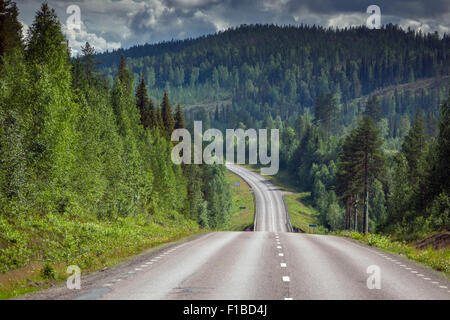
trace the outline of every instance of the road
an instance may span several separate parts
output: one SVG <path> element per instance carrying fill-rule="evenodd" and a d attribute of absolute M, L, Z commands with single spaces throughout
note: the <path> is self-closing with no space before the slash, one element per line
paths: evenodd
<path fill-rule="evenodd" d="M 249 170 L 233 164 L 227 164 L 227 168 L 232 172 L 242 177 L 251 187 L 254 193 L 256 209 L 257 214 L 255 216 L 254 227 L 254 231 L 279 232 L 292 232 L 292 227 L 288 218 L 282 195 L 279 189 L 266 179 L 259 175 Z"/>
<path fill-rule="evenodd" d="M 231 170 L 243 177 L 254 190 L 257 214 L 255 232 L 217 232 L 204 234 L 139 255 L 111 269 L 82 277 L 82 290 L 69 290 L 62 286 L 24 296 L 25 299 L 225 299 L 270 299 L 300 300 L 317 299 L 450 299 L 450 283 L 439 274 L 401 257 L 364 246 L 349 239 L 338 237 L 287 232 L 290 227 L 280 191 L 260 176 L 244 168 L 229 166 Z M 367 280 L 373 275 L 366 272 L 375 267 L 379 272 L 380 287 L 373 287 L 374 282 Z"/>

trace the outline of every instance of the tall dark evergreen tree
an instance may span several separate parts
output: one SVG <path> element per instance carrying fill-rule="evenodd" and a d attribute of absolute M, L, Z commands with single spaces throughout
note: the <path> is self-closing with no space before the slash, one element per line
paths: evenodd
<path fill-rule="evenodd" d="M 26 52 L 28 60 L 31 62 L 39 64 L 44 64 L 57 67 L 63 63 L 69 64 L 69 61 L 67 51 L 67 42 L 61 31 L 61 24 L 57 17 L 56 13 L 54 9 L 50 9 L 47 3 L 43 3 L 40 9 L 37 13 L 33 23 L 28 31 L 28 35 Z"/>
<path fill-rule="evenodd" d="M 139 84 L 137 88 L 136 95 L 136 105 L 140 113 L 140 117 L 141 123 L 144 127 L 144 128 L 148 128 L 150 123 L 149 106 L 149 102 L 147 92 L 144 75 L 142 74 L 141 78 L 141 82 Z"/>
<path fill-rule="evenodd" d="M 84 47 L 81 48 L 82 52 L 82 62 L 84 66 L 84 70 L 87 82 L 89 86 L 90 86 L 94 85 L 94 81 L 96 77 L 96 65 L 98 64 L 95 60 L 95 51 L 94 47 L 89 44 L 89 42 L 86 42 Z"/>
<path fill-rule="evenodd" d="M 165 135 L 165 127 L 164 122 L 162 116 L 161 109 L 158 105 L 155 110 L 155 127 L 159 129 L 161 133 Z"/>
<path fill-rule="evenodd" d="M 355 135 L 355 130 L 346 137 L 338 160 L 337 185 L 337 193 L 341 196 L 345 203 L 346 209 L 346 216 L 345 223 L 346 229 L 350 229 L 351 219 L 351 211 L 358 195 L 362 190 L 360 182 L 357 178 L 361 177 L 357 171 L 357 167 L 355 164 L 359 160 L 357 151 L 358 147 Z M 354 217 L 354 221 L 356 221 L 356 217 Z"/>
<path fill-rule="evenodd" d="M 0 56 L 4 56 L 4 54 L 10 51 L 15 48 L 23 48 L 22 35 L 22 26 L 18 19 L 19 12 L 15 2 L 8 0 L 0 0 Z M 2 62 L 0 58 L 0 65 Z"/>
<path fill-rule="evenodd" d="M 153 128 L 157 126 L 156 112 L 153 101 L 150 97 L 149 99 L 148 108 L 147 116 L 148 115 L 146 119 L 147 120 L 146 125 L 147 128 Z"/>
<path fill-rule="evenodd" d="M 377 96 L 373 95 L 368 99 L 368 100 L 366 104 L 365 114 L 369 116 L 376 122 L 379 120 L 382 114 L 381 102 L 379 100 Z"/>
<path fill-rule="evenodd" d="M 420 109 L 416 116 L 412 127 L 407 134 L 404 139 L 401 150 L 404 154 L 406 158 L 409 168 L 409 181 L 412 185 L 416 185 L 418 183 L 418 179 L 423 176 L 424 172 L 423 173 L 424 168 L 423 164 L 426 148 L 425 144 L 426 142 L 426 137 L 424 133 L 423 113 Z"/>
<path fill-rule="evenodd" d="M 370 183 L 375 179 L 381 179 L 385 171 L 385 160 L 381 150 L 382 142 L 379 136 L 379 132 L 375 125 L 374 119 L 366 115 L 355 130 L 354 142 L 355 150 L 354 169 L 357 173 L 356 180 L 362 182 L 364 195 L 363 233 L 368 233 L 368 212 L 369 208 L 368 189 Z"/>
<path fill-rule="evenodd" d="M 161 106 L 161 115 L 164 126 L 164 130 L 166 138 L 170 138 L 175 126 L 175 121 L 173 115 L 172 109 L 169 98 L 167 92 L 165 92 Z"/>
<path fill-rule="evenodd" d="M 178 103 L 175 115 L 175 129 L 185 128 L 186 126 L 183 112 L 181 107 Z"/>
<path fill-rule="evenodd" d="M 128 68 L 126 62 L 124 54 L 122 53 L 121 55 L 121 59 L 118 68 L 118 72 L 117 77 L 121 82 L 124 86 L 128 93 L 132 91 L 133 81 L 133 76 L 131 72 Z"/>
<path fill-rule="evenodd" d="M 327 133 L 330 134 L 336 110 L 336 100 L 331 93 L 327 93 L 329 94 L 320 95 L 317 99 L 315 103 L 315 123 L 323 125 L 326 129 Z"/>

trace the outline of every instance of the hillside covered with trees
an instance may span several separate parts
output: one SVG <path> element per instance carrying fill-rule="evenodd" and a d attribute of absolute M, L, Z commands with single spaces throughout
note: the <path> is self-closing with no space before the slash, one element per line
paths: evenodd
<path fill-rule="evenodd" d="M 448 166 L 443 165 L 450 156 L 443 148 L 447 145 L 449 76 L 450 72 L 449 35 L 428 34 L 402 29 L 394 25 L 387 25 L 378 30 L 370 30 L 364 27 L 337 29 L 309 26 L 246 25 L 199 38 L 145 45 L 99 54 L 100 70 L 108 77 L 115 72 L 112 68 L 124 53 L 131 71 L 147 80 L 150 96 L 161 97 L 166 90 L 183 106 L 188 126 L 195 120 L 203 120 L 204 127 L 227 128 L 277 128 L 281 130 L 281 169 L 287 171 L 301 190 L 311 192 L 310 202 L 320 211 L 320 223 L 330 230 L 351 229 L 369 232 L 383 231 L 408 236 L 412 238 L 434 231 L 449 229 Z M 365 215 L 365 194 L 370 198 Z"/>
<path fill-rule="evenodd" d="M 54 10 L 44 3 L 37 13 L 26 39 L 22 39 L 17 7 L 13 2 L 0 0 L 0 8 L 1 27 L 0 102 L 0 272 L 32 266 L 35 261 L 48 262 L 45 276 L 53 277 L 51 266 L 60 263 L 76 264 L 85 269 L 107 264 L 110 260 L 135 253 L 140 249 L 198 232 L 200 227 L 216 229 L 226 226 L 230 217 L 231 195 L 224 167 L 196 165 L 182 167 L 172 164 L 170 134 L 175 127 L 185 126 L 182 112 L 173 110 L 167 93 L 162 100 L 160 108 L 153 108 L 154 102 L 148 98 L 144 79 L 137 88 L 124 58 L 115 65 L 114 82 L 110 84 L 99 75 L 95 50 L 87 42 L 81 56 L 73 60 Z"/>

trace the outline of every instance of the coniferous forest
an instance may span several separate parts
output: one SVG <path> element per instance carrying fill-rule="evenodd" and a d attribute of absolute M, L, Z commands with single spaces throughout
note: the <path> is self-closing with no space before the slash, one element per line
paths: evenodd
<path fill-rule="evenodd" d="M 363 27 L 338 29 L 309 26 L 244 25 L 199 38 L 150 44 L 100 53 L 87 42 L 79 55 L 73 56 L 54 10 L 44 2 L 24 38 L 17 6 L 10 0 L 0 1 L 0 273 L 27 267 L 37 260 L 45 264 L 38 272 L 46 277 L 55 278 L 54 264 L 70 262 L 92 270 L 153 246 L 206 230 L 226 229 L 231 216 L 232 196 L 224 165 L 174 165 L 171 160 L 171 134 L 174 129 L 192 129 L 194 120 L 203 120 L 203 128 L 280 129 L 280 172 L 289 176 L 296 187 L 308 194 L 307 204 L 317 210 L 319 223 L 324 232 L 344 230 L 393 235 L 406 241 L 450 230 L 450 149 L 450 35 L 426 34 L 389 24 L 376 31 Z"/>
<path fill-rule="evenodd" d="M 351 229 L 356 231 L 397 233 L 412 238 L 438 230 L 449 230 L 449 201 L 448 135 L 448 104 L 450 65 L 450 39 L 448 35 L 426 34 L 389 25 L 376 30 L 360 27 L 341 29 L 306 26 L 246 25 L 205 37 L 135 47 L 99 54 L 99 69 L 108 77 L 115 71 L 111 69 L 124 53 L 131 71 L 147 80 L 150 95 L 161 98 L 165 91 L 184 107 L 188 128 L 193 120 L 202 120 L 205 127 L 224 128 L 280 128 L 280 168 L 291 175 L 300 189 L 311 194 L 310 202 L 319 212 L 321 224 L 329 230 Z M 369 198 L 366 215 L 364 210 L 366 194 Z"/>
<path fill-rule="evenodd" d="M 1 19 L 8 19 L 1 23 L 0 108 L 0 229 L 0 272 L 23 267 L 35 259 L 54 262 L 74 260 L 86 267 L 96 264 L 92 257 L 117 246 L 132 252 L 146 245 L 152 245 L 196 231 L 200 227 L 216 229 L 227 225 L 230 208 L 230 189 L 227 183 L 223 166 L 190 165 L 182 167 L 173 164 L 170 157 L 172 146 L 170 135 L 174 128 L 185 127 L 183 113 L 173 108 L 167 93 L 158 104 L 148 97 L 144 78 L 137 86 L 124 58 L 117 63 L 113 83 L 108 83 L 97 69 L 98 62 L 94 49 L 87 42 L 80 57 L 72 59 L 55 12 L 44 3 L 38 12 L 26 39 L 22 39 L 17 7 L 13 2 L 1 0 L 0 5 Z"/>

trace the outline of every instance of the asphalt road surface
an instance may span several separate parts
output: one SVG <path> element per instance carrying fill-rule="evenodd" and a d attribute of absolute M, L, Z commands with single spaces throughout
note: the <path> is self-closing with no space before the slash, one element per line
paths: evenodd
<path fill-rule="evenodd" d="M 281 232 L 290 232 L 293 230 L 287 215 L 287 211 L 284 204 L 282 195 L 278 188 L 269 181 L 261 176 L 247 169 L 231 164 L 227 164 L 227 168 L 232 172 L 242 177 L 250 186 L 254 192 L 256 208 L 256 212 L 254 224 L 254 231 Z"/>
<path fill-rule="evenodd" d="M 450 299 L 450 284 L 441 274 L 420 266 L 402 257 L 380 251 L 341 237 L 306 234 L 288 232 L 290 227 L 280 191 L 260 176 L 241 167 L 229 166 L 230 170 L 242 176 L 254 190 L 257 211 L 255 232 L 218 232 L 205 234 L 159 248 L 133 258 L 111 269 L 82 277 L 82 290 L 70 290 L 62 286 L 21 297 L 28 299 L 235 299 L 284 299 L 289 300 L 326 299 Z"/>

